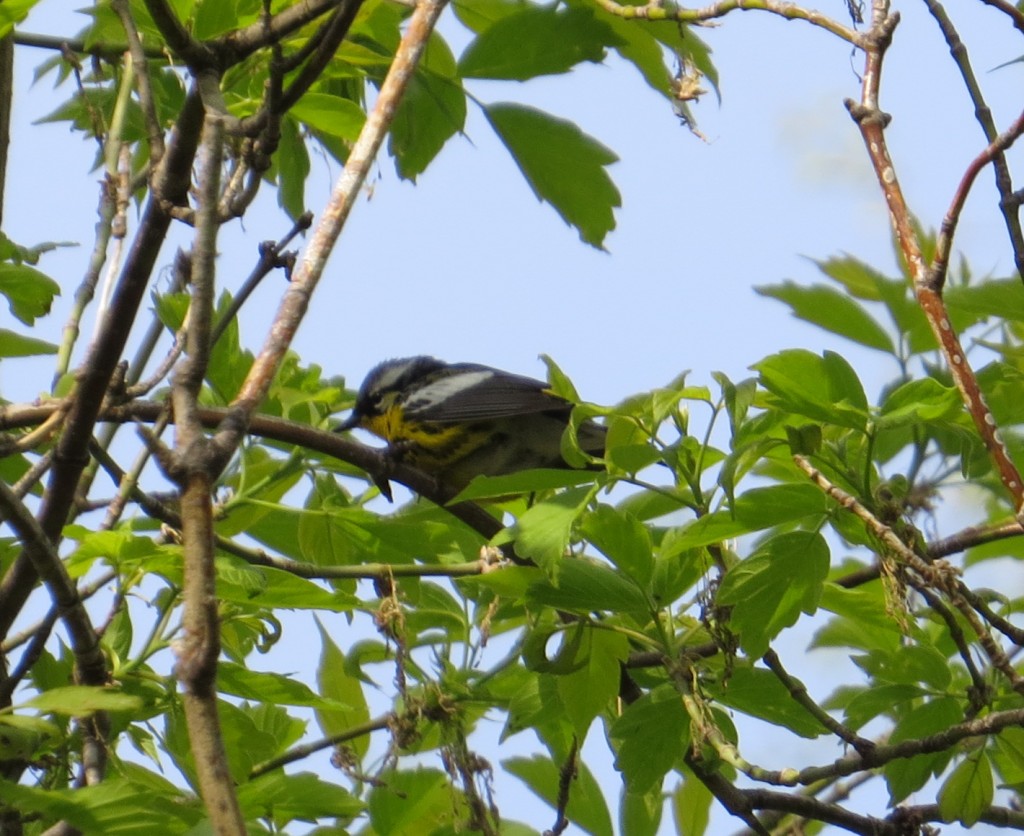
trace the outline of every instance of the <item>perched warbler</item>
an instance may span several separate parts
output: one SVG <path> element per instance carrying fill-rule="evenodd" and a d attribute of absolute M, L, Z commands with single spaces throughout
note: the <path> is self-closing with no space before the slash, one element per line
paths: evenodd
<path fill-rule="evenodd" d="M 352 413 L 335 431 L 364 428 L 387 442 L 395 457 L 429 474 L 448 487 L 459 491 L 478 475 L 502 475 L 537 467 L 569 468 L 560 451 L 561 439 L 568 425 L 573 403 L 553 393 L 547 383 L 482 365 L 467 363 L 448 364 L 428 356 L 388 360 L 372 369 L 360 387 Z M 582 421 L 576 433 L 581 449 L 590 455 L 604 455 L 606 428 L 590 421 Z"/>

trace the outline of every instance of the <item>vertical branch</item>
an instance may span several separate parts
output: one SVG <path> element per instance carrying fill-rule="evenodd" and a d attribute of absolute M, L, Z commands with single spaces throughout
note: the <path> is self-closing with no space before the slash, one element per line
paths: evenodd
<path fill-rule="evenodd" d="M 896 13 L 889 14 L 889 0 L 873 0 L 871 28 L 865 37 L 865 65 L 861 101 L 846 100 L 846 106 L 858 126 L 887 204 L 893 229 L 912 280 L 915 294 L 940 347 L 955 383 L 1018 514 L 1024 512 L 1024 483 L 1005 446 L 947 313 L 940 287 L 933 286 L 911 219 L 911 215 L 900 186 L 886 145 L 884 130 L 891 118 L 879 109 L 879 91 L 883 59 L 900 16 Z"/>
<path fill-rule="evenodd" d="M 234 406 L 244 414 L 243 421 L 257 408 L 265 396 L 271 381 L 307 310 L 311 296 L 324 271 L 327 259 L 339 236 L 375 157 L 392 122 L 399 103 L 418 63 L 430 34 L 447 0 L 419 0 L 376 101 L 339 177 L 323 215 L 312 236 L 303 258 L 298 264 L 266 341 L 236 399 Z"/>
<path fill-rule="evenodd" d="M 13 68 L 14 46 L 13 32 L 0 40 L 0 226 L 3 220 L 4 197 L 8 152 L 10 141 L 10 129 L 11 107 L 13 96 Z"/>
<path fill-rule="evenodd" d="M 193 93 L 188 96 L 177 123 L 173 140 L 157 173 L 158 188 L 147 205 L 106 317 L 107 325 L 91 347 L 78 377 L 75 392 L 61 437 L 55 448 L 53 466 L 39 514 L 40 525 L 53 543 L 59 542 L 62 530 L 72 508 L 78 481 L 88 461 L 87 449 L 107 389 L 126 342 L 171 220 L 162 200 L 185 200 L 189 187 L 191 167 L 201 122 L 199 97 Z M 38 578 L 30 557 L 24 549 L 0 582 L 0 637 L 5 636 L 28 598 Z"/>
<path fill-rule="evenodd" d="M 180 489 L 184 565 L 183 604 L 184 639 L 178 654 L 176 673 L 184 688 L 183 700 L 190 742 L 202 796 L 215 831 L 224 834 L 245 834 L 245 826 L 230 773 L 217 710 L 216 675 L 220 646 L 218 605 L 215 588 L 212 492 L 221 467 L 197 417 L 198 397 L 209 358 L 214 292 L 214 265 L 218 227 L 217 216 L 225 123 L 220 114 L 208 112 L 204 120 L 199 193 L 192 271 L 192 298 L 186 342 L 187 355 L 177 369 L 172 394 L 176 423 L 176 448 L 171 471 Z"/>

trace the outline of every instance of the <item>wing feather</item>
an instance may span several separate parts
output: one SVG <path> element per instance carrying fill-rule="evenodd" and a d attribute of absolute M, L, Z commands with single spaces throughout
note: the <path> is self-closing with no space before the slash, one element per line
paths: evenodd
<path fill-rule="evenodd" d="M 404 406 L 410 415 L 421 420 L 441 423 L 482 420 L 546 412 L 560 412 L 568 414 L 572 406 L 570 402 L 550 392 L 547 384 L 541 381 L 474 364 L 456 364 L 457 373 L 445 376 L 421 388 Z"/>

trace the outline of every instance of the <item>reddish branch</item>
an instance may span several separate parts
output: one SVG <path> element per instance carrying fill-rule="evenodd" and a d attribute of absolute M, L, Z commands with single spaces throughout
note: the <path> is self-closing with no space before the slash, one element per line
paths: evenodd
<path fill-rule="evenodd" d="M 1015 513 L 1024 512 L 1024 483 L 1005 446 L 947 313 L 940 289 L 933 285 L 911 220 L 911 216 L 887 150 L 884 131 L 890 117 L 880 110 L 878 98 L 883 59 L 899 17 L 896 13 L 890 15 L 888 0 L 874 0 L 872 8 L 872 25 L 865 42 L 865 63 L 861 101 L 846 100 L 847 107 L 859 127 L 870 159 L 887 203 L 894 232 L 913 282 L 915 294 L 949 366 L 950 372 L 1001 479 L 1012 499 Z"/>
<path fill-rule="evenodd" d="M 949 47 L 952 58 L 960 70 L 966 88 L 974 105 L 976 118 L 983 130 L 986 140 L 991 143 L 996 140 L 998 133 L 991 110 L 988 106 L 974 73 L 966 47 L 942 6 L 937 0 L 925 0 L 925 4 L 937 22 Z M 996 186 L 1000 196 L 1000 210 L 1003 215 L 1018 273 L 1024 280 L 1024 236 L 1019 215 L 1020 197 L 1014 193 L 1009 167 L 1004 154 L 1000 151 L 992 159 Z M 1024 17 L 1017 9 L 1011 7 L 1015 25 L 1020 27 Z"/>

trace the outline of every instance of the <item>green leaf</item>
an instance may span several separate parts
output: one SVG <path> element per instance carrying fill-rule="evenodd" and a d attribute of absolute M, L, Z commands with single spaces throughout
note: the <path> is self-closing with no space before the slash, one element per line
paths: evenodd
<path fill-rule="evenodd" d="M 258 571 L 265 580 L 256 588 L 229 583 L 222 573 L 237 559 L 218 558 L 218 596 L 225 600 L 253 607 L 295 609 L 325 609 L 336 612 L 348 611 L 359 605 L 359 600 L 354 596 L 339 590 L 329 590 L 311 581 L 297 576 L 289 572 L 268 567 L 259 567 Z"/>
<path fill-rule="evenodd" d="M 0 37 L 4 37 L 19 23 L 25 19 L 29 12 L 40 0 L 5 0 L 0 5 Z"/>
<path fill-rule="evenodd" d="M 643 793 L 637 793 L 624 788 L 621 798 L 619 814 L 620 824 L 620 832 L 634 836 L 654 836 L 658 834 L 664 806 L 664 800 L 660 786 L 656 786 Z"/>
<path fill-rule="evenodd" d="M 848 296 L 832 288 L 819 285 L 804 287 L 788 281 L 777 285 L 754 286 L 755 291 L 761 295 L 777 299 L 789 305 L 794 316 L 858 343 L 891 354 L 895 354 L 895 347 L 889 334 L 864 308 Z"/>
<path fill-rule="evenodd" d="M 540 75 L 559 74 L 570 71 L 574 66 L 585 61 L 600 63 L 605 58 L 605 46 L 621 42 L 608 26 L 596 20 L 588 9 L 568 9 L 551 7 L 528 7 L 519 12 L 501 17 L 477 36 L 459 58 L 459 74 L 465 78 L 484 78 L 523 81 Z"/>
<path fill-rule="evenodd" d="M 629 614 L 641 626 L 651 620 L 651 605 L 641 589 L 629 578 L 603 564 L 584 558 L 566 558 L 560 560 L 557 567 L 550 568 L 557 573 L 554 580 L 546 578 L 530 585 L 527 594 L 527 601 L 533 605 L 542 605 L 583 615 L 595 611 Z"/>
<path fill-rule="evenodd" d="M 710 808 L 714 797 L 708 788 L 688 770 L 685 778 L 671 795 L 671 802 L 678 836 L 703 836 L 707 832 L 710 816 Z"/>
<path fill-rule="evenodd" d="M 771 356 L 752 367 L 759 372 L 761 385 L 777 398 L 777 407 L 829 424 L 864 430 L 868 419 L 868 406 L 866 397 L 855 371 L 843 357 L 827 350 L 821 357 L 804 349 L 790 349 Z"/>
<path fill-rule="evenodd" d="M 951 418 L 959 415 L 963 408 L 961 396 L 956 388 L 945 386 L 933 378 L 929 377 L 906 382 L 889 393 L 881 406 L 881 413 L 875 422 L 878 430 L 885 430 L 897 427 L 911 426 L 926 422 Z"/>
<path fill-rule="evenodd" d="M 602 503 L 584 519 L 581 531 L 583 537 L 604 554 L 621 572 L 632 579 L 642 588 L 648 588 L 654 571 L 653 548 L 649 531 L 641 522 L 627 512 Z"/>
<path fill-rule="evenodd" d="M 314 821 L 323 817 L 349 818 L 358 814 L 364 809 L 363 803 L 339 785 L 327 782 L 311 772 L 287 774 L 281 769 L 259 777 L 240 786 L 238 792 L 238 799 L 244 813 L 248 818 L 269 817 L 282 826 L 293 820 Z"/>
<path fill-rule="evenodd" d="M 994 794 L 994 784 L 991 765 L 984 751 L 978 751 L 961 762 L 943 784 L 938 793 L 939 808 L 944 822 L 958 821 L 965 827 L 969 828 L 976 824 L 982 815 L 991 805 Z"/>
<path fill-rule="evenodd" d="M 924 691 L 916 686 L 897 684 L 882 684 L 882 685 L 869 687 L 852 697 L 844 707 L 844 716 L 846 724 L 854 730 L 858 730 L 876 717 L 883 715 L 895 717 L 914 700 L 923 696 Z"/>
<path fill-rule="evenodd" d="M 736 667 L 722 687 L 708 686 L 710 692 L 718 702 L 750 716 L 765 720 L 773 725 L 782 726 L 805 738 L 814 738 L 828 732 L 818 720 L 792 698 L 787 688 L 771 671 L 755 667 Z"/>
<path fill-rule="evenodd" d="M 0 263 L 0 295 L 6 296 L 11 313 L 25 325 L 33 325 L 36 319 L 49 313 L 54 297 L 60 294 L 60 287 L 58 283 L 35 268 L 24 264 Z"/>
<path fill-rule="evenodd" d="M 607 804 L 597 781 L 584 762 L 578 761 L 569 793 L 569 803 L 565 812 L 570 821 L 594 836 L 612 836 L 613 828 Z M 554 762 L 548 757 L 536 755 L 531 757 L 513 757 L 500 762 L 504 769 L 524 782 L 531 791 L 553 808 L 557 809 L 561 765 Z"/>
<path fill-rule="evenodd" d="M 57 354 L 58 347 L 52 343 L 21 335 L 6 329 L 0 329 L 0 357 L 20 357 Z"/>
<path fill-rule="evenodd" d="M 432 33 L 422 59 L 401 100 L 389 133 L 389 151 L 394 158 L 397 172 L 401 178 L 415 181 L 453 135 L 463 130 L 467 111 L 466 96 L 457 72 L 455 60 L 446 42 L 438 34 Z"/>
<path fill-rule="evenodd" d="M 185 793 L 175 790 L 162 791 L 116 776 L 109 776 L 98 785 L 72 789 L 37 788 L 0 780 L 0 795 L 6 804 L 23 813 L 38 813 L 48 825 L 64 820 L 84 833 L 118 836 L 144 836 L 155 833 L 171 835 L 187 833 L 205 817 L 203 811 L 191 803 Z"/>
<path fill-rule="evenodd" d="M 370 792 L 368 801 L 369 819 L 374 832 L 391 836 L 416 836 L 432 832 L 438 827 L 458 820 L 455 793 L 443 772 L 421 767 L 412 770 L 390 771 L 378 776 L 380 780 Z"/>
<path fill-rule="evenodd" d="M 70 685 L 51 689 L 37 695 L 25 703 L 24 707 L 34 708 L 41 711 L 73 716 L 86 716 L 99 711 L 131 711 L 139 709 L 143 703 L 138 697 L 124 693 L 118 689 L 98 686 Z"/>
<path fill-rule="evenodd" d="M 594 489 L 589 486 L 566 490 L 529 508 L 518 520 L 513 529 L 516 552 L 522 557 L 532 559 L 549 572 L 558 572 L 562 565 L 561 559 L 570 541 L 571 533 L 577 519 L 590 499 Z"/>
<path fill-rule="evenodd" d="M 310 170 L 310 164 L 307 148 L 301 137 L 298 123 L 295 118 L 287 115 L 281 120 L 281 133 L 278 151 L 274 158 L 277 165 L 278 203 L 294 221 L 305 211 L 304 187 Z"/>
<path fill-rule="evenodd" d="M 1021 298 L 1019 277 L 1000 279 L 989 279 L 974 285 L 952 285 L 944 290 L 943 295 L 952 316 L 958 314 L 965 315 L 966 322 L 960 322 L 958 316 L 958 325 L 965 325 L 990 318 L 1002 320 L 1024 321 L 1024 299 Z"/>
<path fill-rule="evenodd" d="M 884 590 L 878 585 L 853 589 L 846 589 L 832 583 L 825 585 L 819 607 L 839 615 L 815 634 L 811 647 L 832 646 L 877 649 L 894 652 L 903 644 L 903 633 L 899 625 L 888 613 Z"/>
<path fill-rule="evenodd" d="M 616 751 L 615 766 L 622 774 L 627 789 L 630 793 L 643 794 L 654 789 L 660 789 L 663 778 L 676 762 L 681 761 L 690 744 L 690 720 L 674 687 L 663 685 L 652 690 L 625 708 L 622 714 L 611 726 L 609 734 Z"/>
<path fill-rule="evenodd" d="M 935 691 L 943 691 L 949 687 L 952 681 L 952 673 L 946 656 L 936 648 L 926 644 L 910 644 L 894 650 L 874 650 L 866 655 L 852 657 L 856 664 L 879 681 L 910 685 L 922 684 Z"/>
<path fill-rule="evenodd" d="M 529 7 L 526 0 L 455 0 L 452 4 L 453 11 L 461 23 L 472 32 L 479 33 L 490 27 L 496 21 L 506 16 L 514 14 Z"/>
<path fill-rule="evenodd" d="M 595 475 L 593 471 L 583 470 L 538 468 L 526 470 L 502 476 L 479 476 L 474 478 L 466 488 L 454 498 L 451 503 L 548 491 L 594 481 Z"/>
<path fill-rule="evenodd" d="M 305 706 L 342 710 L 350 707 L 333 700 L 319 696 L 301 681 L 281 674 L 251 670 L 241 665 L 229 662 L 221 662 L 218 668 L 218 691 L 250 700 L 278 704 Z"/>
<path fill-rule="evenodd" d="M 826 496 L 814 486 L 809 484 L 783 484 L 750 489 L 736 499 L 731 510 L 718 511 L 707 515 L 685 526 L 673 542 L 674 547 L 679 550 L 714 544 L 745 534 L 800 520 L 824 516 L 829 510 L 829 502 Z"/>
<path fill-rule="evenodd" d="M 719 605 L 733 606 L 729 624 L 739 634 L 740 644 L 750 657 L 759 657 L 765 653 L 772 639 L 783 629 L 795 624 L 801 612 L 811 614 L 817 608 L 829 567 L 829 549 L 823 537 L 815 532 L 796 531 L 772 537 L 757 549 L 753 554 L 730 569 L 722 581 L 716 600 Z"/>
<path fill-rule="evenodd" d="M 535 109 L 515 104 L 499 103 L 486 106 L 485 113 L 492 126 L 515 160 L 539 200 L 549 202 L 566 222 L 578 230 L 583 241 L 601 249 L 605 236 L 616 226 L 612 211 L 621 205 L 621 196 L 604 168 L 619 159 L 615 154 L 579 129 L 574 123 L 560 119 Z"/>
<path fill-rule="evenodd" d="M 911 758 L 892 761 L 885 765 L 883 772 L 889 788 L 891 805 L 898 804 L 911 794 L 919 790 L 932 776 L 942 773 L 953 754 L 950 749 L 936 753 L 917 755 Z M 963 713 L 957 701 L 951 697 L 939 697 L 913 710 L 898 722 L 890 737 L 890 743 L 919 739 L 941 732 L 958 723 L 963 721 Z"/>
<path fill-rule="evenodd" d="M 629 647 L 625 636 L 591 627 L 585 634 L 585 640 L 581 649 L 583 664 L 573 671 L 557 678 L 557 688 L 579 740 L 584 739 L 592 721 L 618 696 L 621 667 L 621 663 L 628 656 Z"/>
<path fill-rule="evenodd" d="M 366 114 L 359 105 L 349 99 L 325 93 L 311 91 L 305 94 L 290 110 L 291 115 L 301 122 L 318 131 L 349 141 L 357 139 L 366 119 Z"/>

